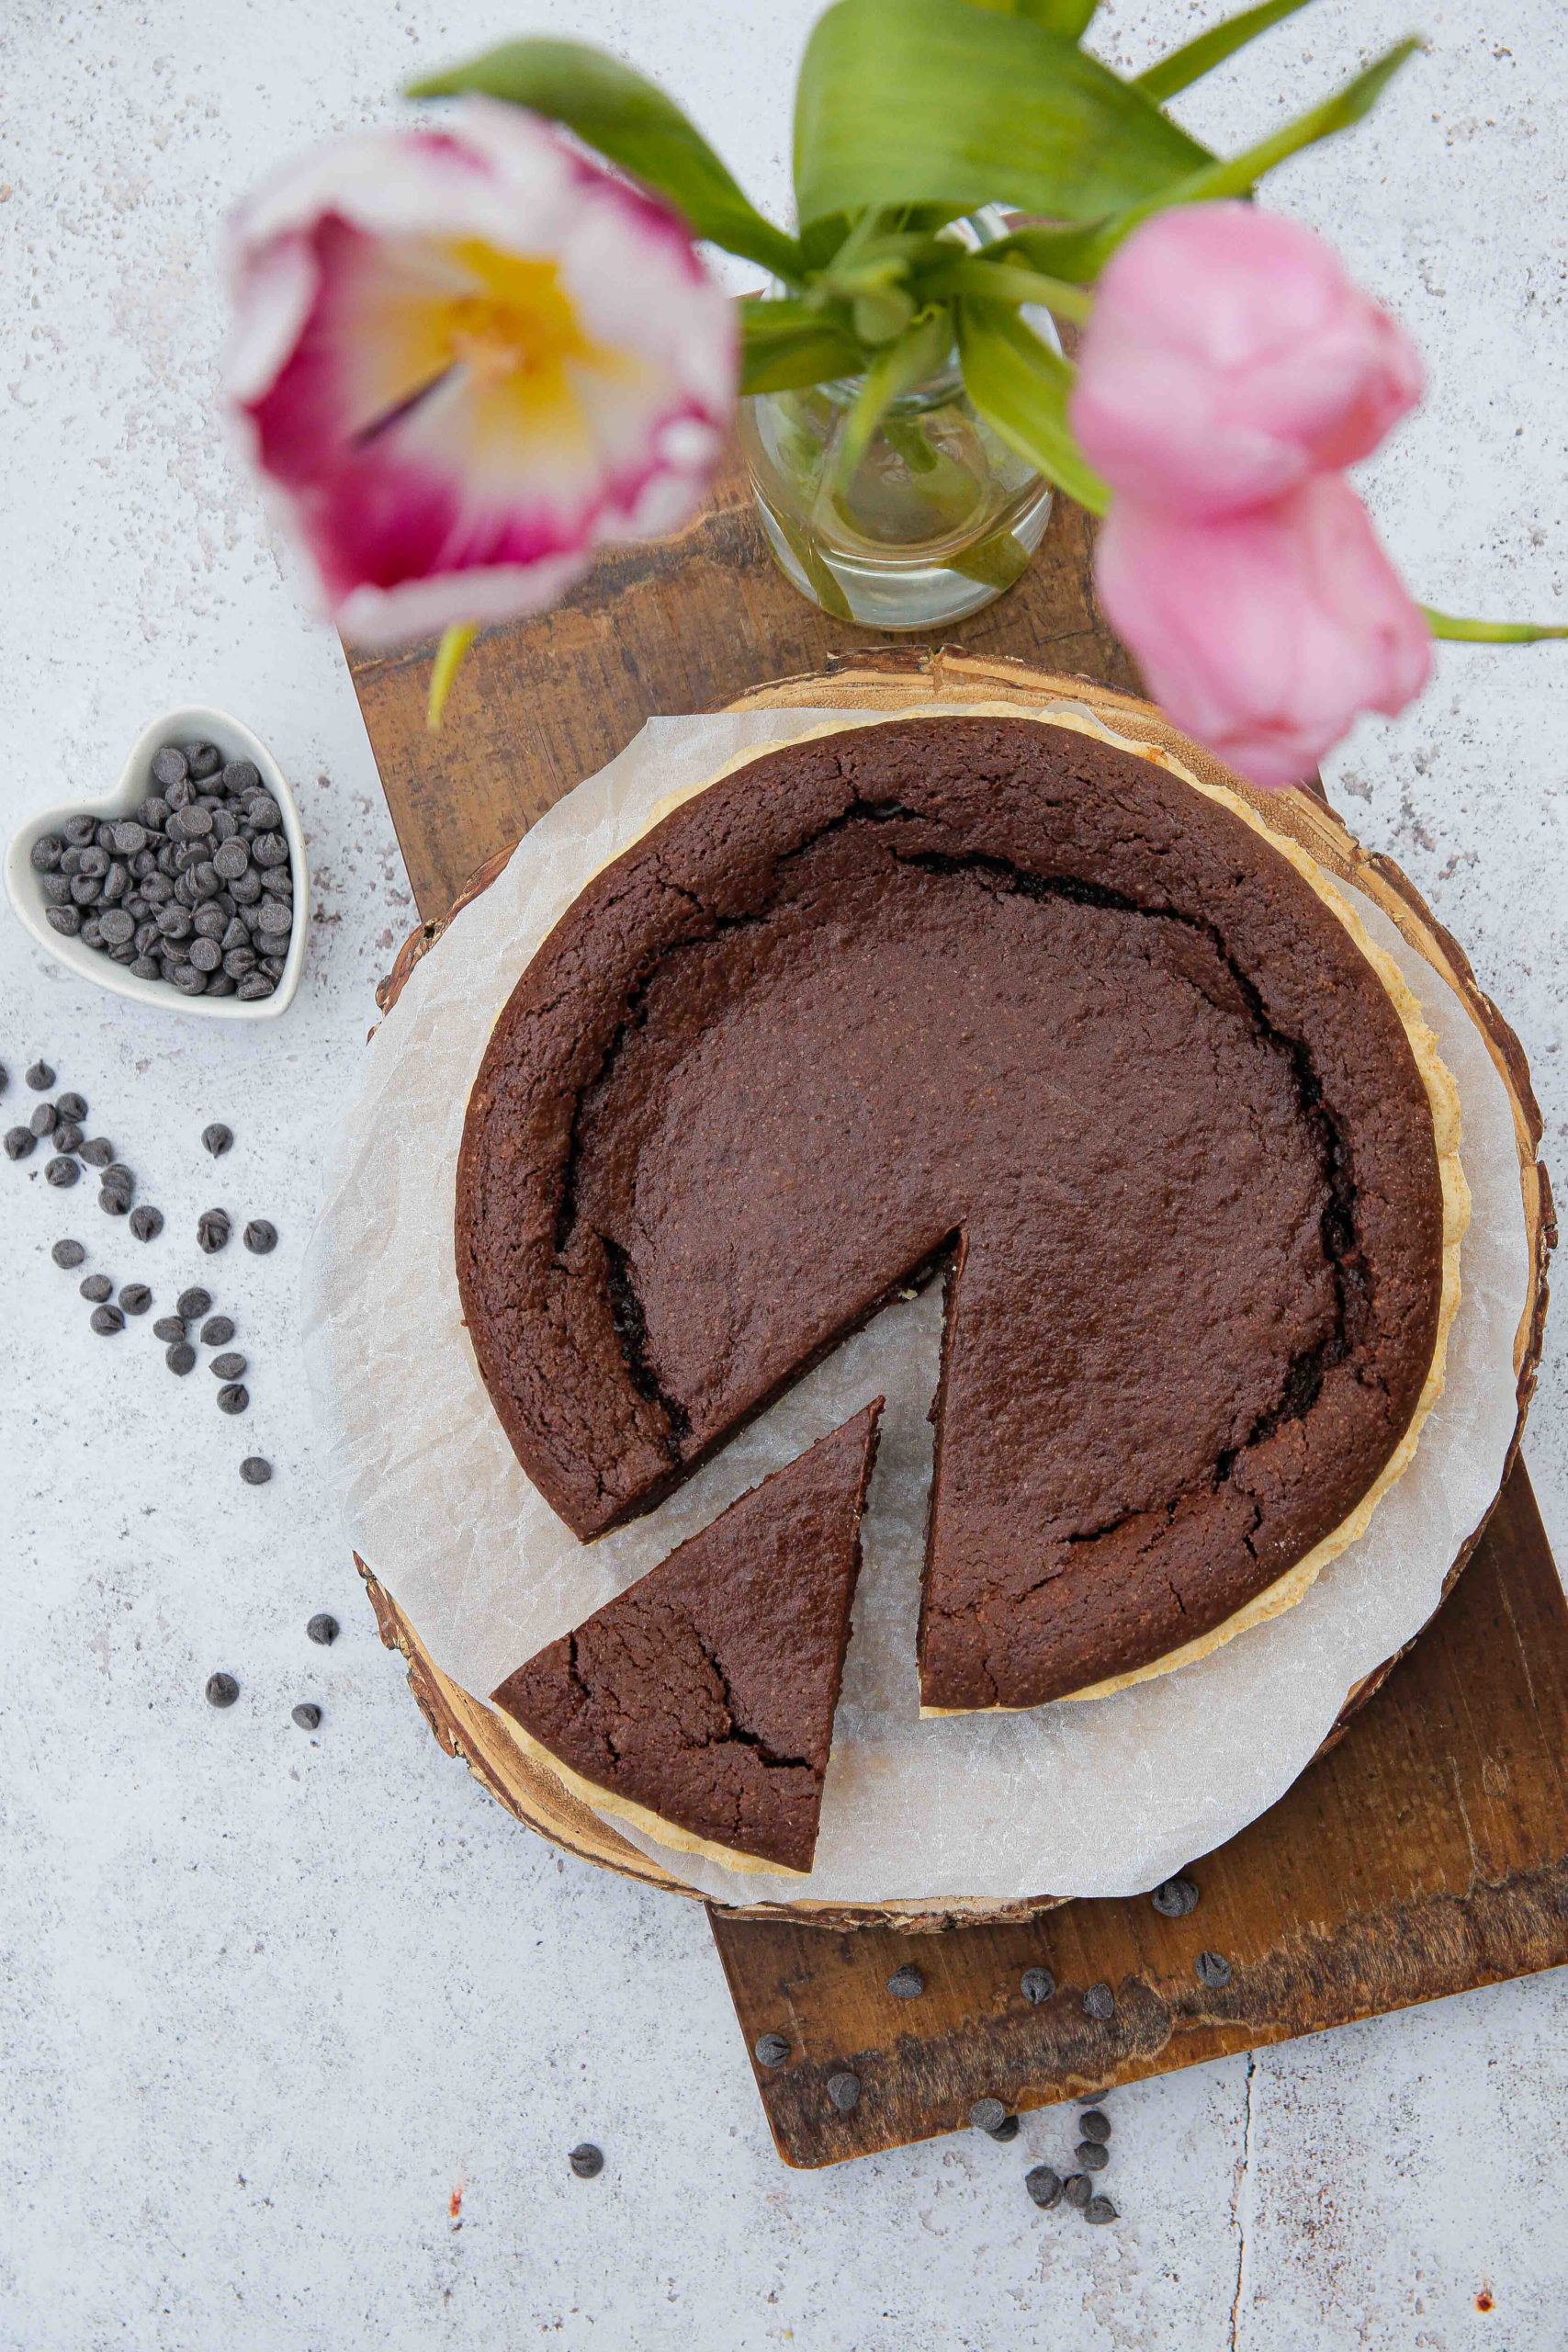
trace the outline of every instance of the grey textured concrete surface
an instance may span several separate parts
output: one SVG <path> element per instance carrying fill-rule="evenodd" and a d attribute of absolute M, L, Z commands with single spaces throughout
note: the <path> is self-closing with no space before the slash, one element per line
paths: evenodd
<path fill-rule="evenodd" d="M 303 140 L 395 113 L 394 87 L 416 68 L 532 23 L 613 42 L 677 89 L 763 200 L 783 202 L 790 76 L 809 0 L 436 0 L 13 3 L 0 22 L 0 509 L 3 513 L 0 820 L 108 781 L 148 716 L 193 695 L 248 717 L 298 782 L 319 893 L 308 976 L 287 1022 L 243 1035 L 143 1014 L 82 987 L 0 920 L 0 1057 L 14 1075 L 43 1052 L 170 1217 L 150 1247 L 27 1166 L 0 1165 L 0 1714 L 4 1966 L 0 1970 L 0 2346 L 7 2352 L 319 2352 L 560 2346 L 920 2352 L 1061 2341 L 1095 2352 L 1559 2350 L 1564 2340 L 1568 1978 L 1545 1976 L 1117 2094 L 1113 2230 L 1033 2211 L 1021 2188 L 1029 2163 L 1068 2152 L 1070 2118 L 1036 2116 L 1010 2148 L 967 2135 L 818 2177 L 787 2174 L 772 2154 L 701 1913 L 565 1860 L 513 1826 L 430 1740 L 372 1626 L 339 1542 L 298 1356 L 295 1282 L 326 1147 L 388 960 L 412 911 L 368 751 L 333 638 L 306 616 L 216 418 L 216 228 L 229 200 Z M 1183 107 L 1195 129 L 1237 145 L 1416 22 L 1432 44 L 1365 130 L 1279 175 L 1273 200 L 1324 227 L 1413 327 L 1433 368 L 1429 404 L 1371 470 L 1369 493 L 1393 548 L 1427 599 L 1457 610 L 1568 611 L 1565 23 L 1556 0 L 1324 0 Z M 1399 724 L 1369 724 L 1330 764 L 1330 785 L 1368 840 L 1397 855 L 1462 940 L 1529 1046 L 1558 1160 L 1566 1111 L 1568 648 L 1517 653 L 1445 650 L 1431 694 Z M 48 1246 L 73 1230 L 99 1266 L 172 1294 L 208 1272 L 254 1366 L 247 1420 L 218 1415 L 206 1372 L 172 1379 L 145 1325 L 104 1342 Z M 1561 1554 L 1568 1550 L 1564 1349 L 1551 1340 L 1528 1453 Z M 1181 0 L 1113 0 L 1100 18 L 1105 53 L 1136 64 L 1219 12 Z M 278 1222 L 276 1256 L 197 1259 L 193 1220 L 212 1201 Z M 573 2180 L 565 2152 L 585 2136 L 607 2152 L 598 2181 Z M 279 1465 L 269 1488 L 243 1487 L 237 1461 L 254 1448 Z M 200 1695 L 219 1666 L 243 1686 L 225 1715 Z M 239 1138 L 218 1164 L 197 1139 L 216 1116 Z M 330 1651 L 303 1634 L 321 1607 L 344 1623 Z M 304 1696 L 325 1711 L 314 1737 L 288 1721 Z"/>

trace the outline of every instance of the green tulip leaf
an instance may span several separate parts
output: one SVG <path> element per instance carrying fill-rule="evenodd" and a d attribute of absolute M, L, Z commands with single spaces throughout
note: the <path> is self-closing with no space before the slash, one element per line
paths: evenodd
<path fill-rule="evenodd" d="M 859 345 L 840 322 L 795 299 L 748 299 L 740 304 L 741 392 L 746 395 L 798 389 L 858 372 L 864 361 Z"/>
<path fill-rule="evenodd" d="M 799 277 L 802 265 L 796 243 L 757 212 L 717 155 L 676 106 L 655 85 L 617 60 L 585 44 L 544 38 L 508 42 L 460 66 L 410 85 L 409 95 L 419 98 L 482 94 L 517 105 L 562 124 L 616 164 L 666 198 L 687 220 L 694 232 L 788 280 Z"/>
<path fill-rule="evenodd" d="M 1248 8 L 1210 28 L 1160 60 L 1136 78 L 1136 87 L 1161 105 L 1216 68 L 1260 35 L 1309 4 L 1309 0 L 1261 0 L 1261 4 Z"/>
<path fill-rule="evenodd" d="M 1070 40 L 1078 40 L 1087 28 L 1096 11 L 1099 0 L 971 0 L 971 4 L 1001 14 L 1011 14 L 1026 18 Z"/>
<path fill-rule="evenodd" d="M 795 177 L 801 220 L 876 208 L 937 204 L 964 209 L 998 202 L 1072 219 L 1092 219 L 1179 186 L 1211 161 L 1208 152 L 1166 119 L 1151 102 L 1064 36 L 1023 17 L 997 14 L 963 0 L 836 0 L 814 28 L 800 72 L 795 129 Z"/>
<path fill-rule="evenodd" d="M 1071 365 L 1033 334 L 1015 311 L 1004 306 L 964 301 L 957 309 L 958 345 L 965 389 L 977 412 L 1005 441 L 1063 491 L 1094 514 L 1104 514 L 1110 503 L 1110 490 L 1086 461 L 1067 423 L 1066 407 L 1076 376 Z"/>
<path fill-rule="evenodd" d="M 1537 624 L 1489 621 L 1449 615 L 1431 607 L 1421 607 L 1433 638 L 1451 641 L 1499 644 L 1529 644 L 1555 639 L 1568 639 L 1568 624 Z"/>

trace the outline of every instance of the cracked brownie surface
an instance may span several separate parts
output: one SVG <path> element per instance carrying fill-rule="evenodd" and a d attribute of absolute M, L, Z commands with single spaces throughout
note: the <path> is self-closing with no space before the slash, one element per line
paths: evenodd
<path fill-rule="evenodd" d="M 811 1866 L 860 1555 L 859 1522 L 875 1452 L 880 1399 L 752 1489 L 632 1587 L 507 1679 L 492 1696 L 549 1754 L 615 1797 L 641 1806 L 704 1840 L 803 1872 Z"/>
<path fill-rule="evenodd" d="M 1350 936 L 1300 875 L 1237 817 L 1146 761 L 1037 722 L 948 717 L 890 722 L 775 748 L 676 809 L 588 887 L 531 963 L 496 1027 L 470 1102 L 458 1178 L 457 1265 L 468 1320 L 486 1384 L 526 1473 L 584 1538 L 648 1507 L 909 1278 L 946 1263 L 947 1312 L 920 1636 L 922 1700 L 933 1708 L 1032 1705 L 1156 1659 L 1225 1621 L 1337 1527 L 1372 1484 L 1409 1423 L 1434 1350 L 1441 1290 L 1443 1204 L 1428 1097 L 1394 1005 Z"/>

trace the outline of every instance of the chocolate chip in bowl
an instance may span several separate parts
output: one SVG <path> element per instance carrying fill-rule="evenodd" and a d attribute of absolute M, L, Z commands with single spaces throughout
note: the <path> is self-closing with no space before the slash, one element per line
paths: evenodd
<path fill-rule="evenodd" d="M 297 990 L 304 963 L 309 917 L 309 881 L 302 831 L 289 786 L 269 752 L 241 722 L 209 706 L 186 706 L 167 713 L 143 731 L 114 791 L 96 803 L 50 809 L 23 824 L 6 855 L 6 887 L 20 919 L 41 946 L 82 976 L 143 1002 L 228 1020 L 270 1019 L 286 1010 Z"/>

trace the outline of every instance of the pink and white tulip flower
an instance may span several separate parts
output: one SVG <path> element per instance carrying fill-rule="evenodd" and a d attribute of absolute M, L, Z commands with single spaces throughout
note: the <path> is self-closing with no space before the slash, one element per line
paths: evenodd
<path fill-rule="evenodd" d="M 1337 254 L 1308 228 L 1247 204 L 1226 202 L 1172 209 L 1151 220 L 1118 250 L 1102 274 L 1084 336 L 1071 414 L 1075 433 L 1090 463 L 1119 491 L 1200 517 L 1237 513 L 1280 496 L 1314 473 L 1342 469 L 1368 456 L 1419 400 L 1424 380 L 1420 357 L 1396 321 L 1352 283 Z"/>
<path fill-rule="evenodd" d="M 1393 717 L 1427 684 L 1433 662 L 1430 632 L 1377 539 L 1363 504 L 1340 476 L 1329 472 L 1253 511 L 1203 521 L 1122 494 L 1102 526 L 1097 551 L 1097 582 L 1107 616 L 1135 654 L 1151 692 L 1175 723 L 1253 784 L 1271 789 L 1299 781 L 1367 708 Z"/>
<path fill-rule="evenodd" d="M 539 609 L 562 594 L 605 542 L 642 539 L 678 528 L 700 505 L 733 407 L 738 363 L 732 308 L 702 266 L 684 224 L 651 197 L 593 163 L 542 121 L 512 107 L 473 97 L 455 108 L 441 130 L 376 131 L 333 141 L 285 170 L 249 201 L 231 224 L 231 273 L 236 313 L 228 383 L 255 457 L 313 561 L 329 611 L 348 636 L 368 643 L 403 640 Z"/>

